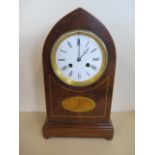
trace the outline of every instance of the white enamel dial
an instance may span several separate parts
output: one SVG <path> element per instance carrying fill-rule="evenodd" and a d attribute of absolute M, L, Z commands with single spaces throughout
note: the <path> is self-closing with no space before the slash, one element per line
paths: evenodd
<path fill-rule="evenodd" d="M 56 70 L 56 72 L 60 75 L 61 75 L 62 80 L 66 78 L 69 84 L 69 82 L 80 86 L 80 83 L 84 83 L 81 85 L 88 85 L 90 84 L 92 79 L 97 80 L 101 74 L 102 70 L 104 70 L 104 69 L 106 62 L 106 53 L 105 48 L 101 42 L 97 39 L 93 37 L 88 33 L 83 33 L 80 31 L 76 31 L 70 35 L 66 36 L 58 43 L 56 48 L 55 49 L 55 55 L 54 60 L 50 60 L 55 62 Z"/>

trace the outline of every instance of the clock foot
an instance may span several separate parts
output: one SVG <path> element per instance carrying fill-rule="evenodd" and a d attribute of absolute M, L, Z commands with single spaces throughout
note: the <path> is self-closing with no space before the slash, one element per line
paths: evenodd
<path fill-rule="evenodd" d="M 51 137 L 93 137 L 104 138 L 108 140 L 111 140 L 113 137 L 114 133 L 114 129 L 112 124 L 110 120 L 110 122 L 105 124 L 87 125 L 77 125 L 58 124 L 48 123 L 46 120 L 43 127 L 43 137 L 47 139 Z"/>

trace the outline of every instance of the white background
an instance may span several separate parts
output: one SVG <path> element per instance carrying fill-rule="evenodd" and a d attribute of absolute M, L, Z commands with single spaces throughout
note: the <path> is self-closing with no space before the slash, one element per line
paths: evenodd
<path fill-rule="evenodd" d="M 20 57 L 19 65 L 20 83 L 20 111 L 45 111 L 45 104 L 44 85 L 43 81 L 42 58 L 42 50 L 45 39 L 49 32 L 56 22 L 64 16 L 64 15 L 77 8 L 80 7 L 88 11 L 101 21 L 107 28 L 111 34 L 114 40 L 116 46 L 117 52 L 117 62 L 115 83 L 112 108 L 112 111 L 133 111 L 134 109 L 134 46 L 134 0 L 73 0 L 21 0 L 19 8 L 20 8 L 20 35 L 19 42 L 20 46 L 19 51 Z"/>

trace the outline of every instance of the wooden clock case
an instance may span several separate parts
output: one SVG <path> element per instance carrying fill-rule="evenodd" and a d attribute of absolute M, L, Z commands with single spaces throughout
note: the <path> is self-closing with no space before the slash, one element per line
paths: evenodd
<path fill-rule="evenodd" d="M 111 139 L 113 137 L 114 131 L 110 118 L 112 98 L 114 80 L 116 57 L 114 44 L 112 38 L 106 28 L 94 17 L 83 9 L 79 8 L 74 11 L 70 13 L 60 20 L 53 28 L 48 35 L 44 45 L 43 52 L 43 67 L 44 79 L 46 102 L 46 106 L 47 118 L 43 126 L 43 135 L 45 138 L 54 137 L 103 137 L 107 139 Z M 92 84 L 88 86 L 80 87 L 71 86 L 66 84 L 57 78 L 51 66 L 50 57 L 51 51 L 54 44 L 57 39 L 64 33 L 76 29 L 87 30 L 92 32 L 101 38 L 105 44 L 107 48 L 108 54 L 108 62 L 105 71 L 99 80 Z M 66 110 L 62 108 L 61 103 L 64 99 L 73 96 L 82 96 L 90 98 L 96 102 L 96 106 L 94 110 L 86 112 L 71 112 Z"/>

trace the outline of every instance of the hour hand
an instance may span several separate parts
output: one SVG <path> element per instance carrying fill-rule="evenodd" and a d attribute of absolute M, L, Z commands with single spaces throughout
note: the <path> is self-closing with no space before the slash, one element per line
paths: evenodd
<path fill-rule="evenodd" d="M 88 47 L 83 53 L 80 58 L 81 59 L 84 55 L 88 53 L 89 49 Z"/>
<path fill-rule="evenodd" d="M 89 50 L 89 48 L 88 48 L 85 50 L 85 54 L 87 54 Z"/>

